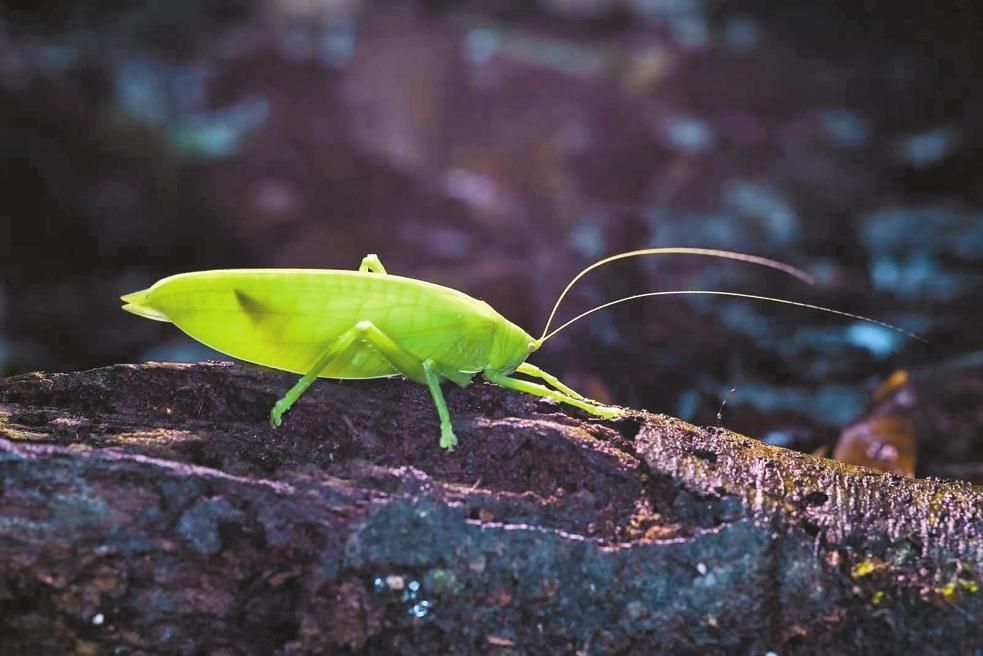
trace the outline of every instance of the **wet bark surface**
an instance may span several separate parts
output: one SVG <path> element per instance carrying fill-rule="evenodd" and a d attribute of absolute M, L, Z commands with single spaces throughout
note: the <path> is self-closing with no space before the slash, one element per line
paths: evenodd
<path fill-rule="evenodd" d="M 461 446 L 450 455 L 437 448 L 437 417 L 426 389 L 399 379 L 314 385 L 275 431 L 266 423 L 270 406 L 293 381 L 293 376 L 224 363 L 120 365 L 78 373 L 20 375 L 0 381 L 0 648 L 3 654 L 117 653 L 305 654 L 310 653 L 782 653 L 963 653 L 983 643 L 978 571 L 983 555 L 983 490 L 963 482 L 903 479 L 770 446 L 725 430 L 700 428 L 669 417 L 632 411 L 618 421 L 599 421 L 555 405 L 482 383 L 446 391 Z"/>

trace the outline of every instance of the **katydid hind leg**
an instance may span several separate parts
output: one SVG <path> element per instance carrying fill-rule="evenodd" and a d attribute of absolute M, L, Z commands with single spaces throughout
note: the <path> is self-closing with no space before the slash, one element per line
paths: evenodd
<path fill-rule="evenodd" d="M 550 389 L 540 384 L 510 377 L 502 372 L 487 369 L 484 373 L 485 378 L 491 382 L 506 388 L 545 398 L 549 398 L 581 409 L 593 415 L 608 419 L 618 418 L 622 413 L 620 409 L 585 400 L 575 398 L 557 390 Z"/>
<path fill-rule="evenodd" d="M 345 332 L 335 340 L 317 360 L 311 368 L 271 409 L 270 422 L 274 429 L 282 424 L 282 417 L 306 390 L 331 363 L 344 358 L 351 349 L 371 345 L 392 365 L 395 373 L 400 373 L 419 383 L 425 383 L 423 372 L 418 359 L 400 349 L 370 322 L 363 320 Z"/>
<path fill-rule="evenodd" d="M 371 253 L 373 254 L 367 254 L 361 261 L 358 271 L 361 272 L 371 272 L 385 275 L 387 272 L 377 254 Z"/>
<path fill-rule="evenodd" d="M 311 368 L 282 398 L 277 401 L 271 410 L 270 417 L 270 425 L 275 428 L 282 424 L 282 415 L 290 409 L 297 400 L 317 378 L 321 371 L 325 369 L 331 361 L 338 357 L 354 344 L 360 335 L 357 327 L 353 327 L 337 338 L 317 360 Z"/>

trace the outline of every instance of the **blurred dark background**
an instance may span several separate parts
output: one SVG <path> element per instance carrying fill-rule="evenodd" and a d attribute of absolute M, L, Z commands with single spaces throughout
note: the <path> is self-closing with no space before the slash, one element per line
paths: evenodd
<path fill-rule="evenodd" d="M 774 257 L 806 269 L 820 281 L 813 289 L 765 270 L 706 258 L 669 257 L 621 262 L 592 274 L 563 307 L 564 317 L 620 295 L 673 288 L 718 289 L 780 296 L 873 316 L 925 335 L 930 348 L 879 327 L 799 309 L 729 299 L 654 299 L 596 315 L 551 342 L 534 360 L 595 397 L 726 427 L 807 451 L 833 442 L 843 426 L 866 415 L 870 391 L 897 368 L 908 369 L 917 394 L 920 473 L 980 477 L 983 386 L 983 268 L 983 7 L 967 0 L 930 3 L 677 0 L 574 0 L 369 2 L 362 0 L 175 0 L 166 3 L 95 0 L 10 0 L 0 3 L 0 257 L 0 373 L 76 369 L 145 359 L 192 360 L 214 356 L 170 327 L 121 313 L 117 297 L 175 272 L 220 267 L 355 267 L 366 252 L 378 252 L 390 272 L 447 284 L 485 300 L 537 335 L 558 292 L 581 267 L 607 254 L 656 244 L 724 248 Z"/>

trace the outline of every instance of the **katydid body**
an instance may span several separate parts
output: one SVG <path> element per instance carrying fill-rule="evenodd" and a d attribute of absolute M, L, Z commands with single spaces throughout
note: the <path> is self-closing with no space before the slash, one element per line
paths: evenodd
<path fill-rule="evenodd" d="M 364 379 L 401 375 L 430 388 L 441 424 L 440 446 L 451 450 L 457 442 L 440 385 L 447 380 L 464 387 L 478 374 L 503 387 L 559 401 L 604 418 L 617 418 L 622 410 L 586 399 L 551 375 L 524 361 L 544 342 L 580 318 L 619 302 L 660 294 L 700 293 L 740 296 L 729 292 L 657 292 L 617 300 L 592 309 L 548 333 L 549 326 L 562 298 L 585 273 L 605 263 L 627 257 L 665 253 L 706 255 L 734 259 L 777 269 L 806 280 L 806 274 L 782 263 L 744 254 L 703 249 L 665 248 L 618 254 L 595 263 L 576 276 L 559 297 L 541 338 L 535 338 L 482 301 L 445 286 L 388 274 L 376 255 L 366 255 L 357 271 L 294 269 L 235 269 L 185 273 L 162 279 L 150 288 L 123 296 L 123 309 L 146 318 L 171 322 L 196 340 L 237 359 L 300 374 L 302 378 L 271 408 L 270 421 L 275 428 L 281 424 L 282 416 L 317 378 Z M 542 380 L 546 385 L 511 377 L 514 372 Z M 814 308 L 805 304 L 763 297 L 751 297 Z"/>
<path fill-rule="evenodd" d="M 451 288 L 388 274 L 376 256 L 367 256 L 358 271 L 328 270 L 250 269 L 209 271 L 181 274 L 161 280 L 149 289 L 122 297 L 126 310 L 148 318 L 169 321 L 195 339 L 233 358 L 305 375 L 271 410 L 271 424 L 279 427 L 282 416 L 316 378 L 361 379 L 401 375 L 430 388 L 441 420 L 441 447 L 452 448 L 457 443 L 440 386 L 445 379 L 466 387 L 477 373 L 498 384 L 569 403 L 599 416 L 614 417 L 618 411 L 560 391 L 508 377 L 516 370 L 535 377 L 540 370 L 523 362 L 540 342 L 485 303 Z"/>

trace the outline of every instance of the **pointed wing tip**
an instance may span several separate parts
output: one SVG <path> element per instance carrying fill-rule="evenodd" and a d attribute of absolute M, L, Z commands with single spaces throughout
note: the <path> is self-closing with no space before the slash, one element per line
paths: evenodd
<path fill-rule="evenodd" d="M 124 295 L 119 298 L 123 303 L 122 308 L 123 310 L 142 317 L 158 321 L 169 322 L 170 320 L 165 314 L 150 305 L 148 301 L 149 290 L 143 290 Z"/>

